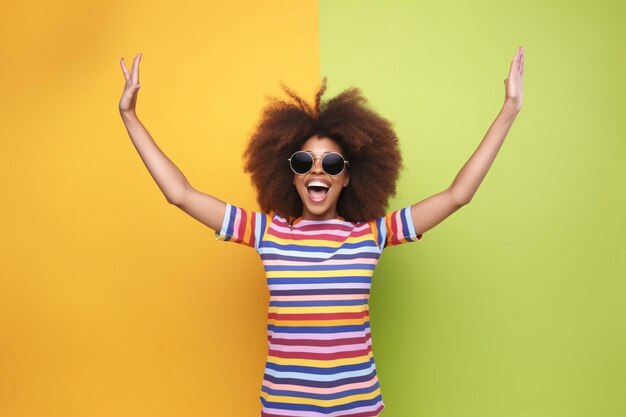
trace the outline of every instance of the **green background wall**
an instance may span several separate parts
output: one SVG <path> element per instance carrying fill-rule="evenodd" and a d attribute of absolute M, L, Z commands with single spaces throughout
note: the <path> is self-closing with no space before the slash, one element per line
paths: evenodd
<path fill-rule="evenodd" d="M 626 416 L 626 319 L 625 208 L 624 77 L 625 7 L 617 1 L 582 2 L 562 1 L 509 3 L 498 1 L 319 1 L 321 74 L 329 77 L 329 96 L 351 85 L 360 87 L 372 106 L 395 123 L 406 165 L 391 210 L 416 202 L 445 189 L 478 145 L 501 107 L 510 62 L 518 45 L 525 47 L 524 105 L 492 167 L 471 203 L 425 234 L 423 241 L 387 249 L 379 264 L 371 299 L 374 350 L 388 417 Z"/>

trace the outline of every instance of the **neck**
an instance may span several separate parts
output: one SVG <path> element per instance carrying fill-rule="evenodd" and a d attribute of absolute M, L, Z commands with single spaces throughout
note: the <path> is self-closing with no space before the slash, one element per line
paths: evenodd
<path fill-rule="evenodd" d="M 334 208 L 323 213 L 317 214 L 311 212 L 304 206 L 302 217 L 303 220 L 333 220 L 338 218 L 338 214 L 335 207 Z"/>

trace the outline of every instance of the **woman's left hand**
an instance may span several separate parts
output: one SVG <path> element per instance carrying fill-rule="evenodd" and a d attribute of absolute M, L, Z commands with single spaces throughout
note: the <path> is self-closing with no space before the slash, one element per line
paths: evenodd
<path fill-rule="evenodd" d="M 524 65 L 524 49 L 520 46 L 513 59 L 507 79 L 504 80 L 505 86 L 505 106 L 509 107 L 518 113 L 522 107 L 523 91 Z"/>

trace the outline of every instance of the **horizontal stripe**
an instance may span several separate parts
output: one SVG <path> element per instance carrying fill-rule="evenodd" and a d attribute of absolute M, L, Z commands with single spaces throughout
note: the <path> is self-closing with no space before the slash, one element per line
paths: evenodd
<path fill-rule="evenodd" d="M 328 327 L 299 326 L 297 327 L 273 325 L 268 325 L 268 331 L 290 333 L 332 333 L 351 332 L 362 331 L 370 328 L 369 321 L 359 325 L 348 325 Z"/>
<path fill-rule="evenodd" d="M 360 331 L 332 332 L 318 333 L 308 333 L 304 332 L 300 333 L 284 333 L 277 331 L 268 332 L 268 337 L 274 337 L 284 339 L 297 340 L 301 339 L 322 340 L 333 340 L 371 337 L 371 333 L 369 327 L 366 327 Z"/>
<path fill-rule="evenodd" d="M 266 368 L 265 375 L 283 379 L 296 379 L 310 381 L 316 381 L 325 382 L 341 380 L 347 380 L 351 381 L 354 378 L 367 376 L 368 378 L 372 376 L 373 372 L 373 367 L 363 370 L 350 371 L 332 374 L 316 374 L 297 372 L 285 372 L 277 371 L 272 369 Z"/>
<path fill-rule="evenodd" d="M 354 306 L 367 305 L 369 301 L 364 299 L 348 300 L 329 300 L 323 299 L 321 300 L 317 300 L 289 301 L 270 301 L 270 310 L 271 312 L 273 307 L 311 307 L 315 306 L 319 307 L 326 306 L 332 307 L 337 306 Z"/>
<path fill-rule="evenodd" d="M 266 365 L 299 366 L 321 369 L 322 368 L 335 368 L 341 366 L 357 365 L 365 363 L 369 359 L 373 359 L 371 352 L 370 350 L 365 354 L 354 357 L 338 358 L 333 359 L 321 358 L 287 358 L 275 356 L 268 354 L 267 358 Z"/>
<path fill-rule="evenodd" d="M 351 289 L 369 291 L 372 283 L 367 282 L 363 283 L 346 281 L 348 282 L 328 283 L 304 283 L 306 284 L 298 283 L 282 283 L 278 284 L 274 283 L 268 285 L 271 294 L 274 294 L 278 291 L 293 291 L 310 290 L 315 292 L 322 291 L 326 291 L 330 289 Z"/>
<path fill-rule="evenodd" d="M 280 260 L 280 261 L 303 262 L 320 262 L 320 257 L 302 256 L 296 256 L 292 253 L 288 253 L 286 254 L 274 251 L 266 253 L 264 252 L 259 254 L 264 265 L 269 261 Z M 335 261 L 347 261 L 352 262 L 353 260 L 366 259 L 371 259 L 377 262 L 380 257 L 380 252 L 376 250 L 373 251 L 360 253 L 357 252 L 345 254 L 339 253 L 335 253 L 331 256 L 327 256 L 323 258 L 324 263 L 327 263 Z M 358 258 L 354 257 L 358 256 Z"/>
<path fill-rule="evenodd" d="M 332 320 L 355 319 L 366 317 L 369 315 L 367 309 L 362 311 L 355 312 L 321 313 L 308 313 L 291 314 L 273 313 L 268 313 L 268 319 L 279 321 L 286 320 L 284 321 L 301 320 Z"/>
<path fill-rule="evenodd" d="M 358 294 L 357 295 L 351 294 L 344 294 L 342 295 L 326 295 L 322 296 L 318 295 L 287 296 L 286 297 L 280 296 L 270 296 L 270 302 L 275 301 L 306 301 L 329 300 L 369 300 L 369 294 L 362 295 Z"/>
<path fill-rule="evenodd" d="M 345 350 L 334 352 L 328 352 L 327 350 L 322 353 L 318 352 L 288 351 L 270 349 L 268 353 L 269 357 L 284 359 L 296 359 L 301 360 L 328 361 L 350 360 L 357 358 L 366 358 L 372 352 L 371 344 L 364 349 L 356 350 Z"/>
<path fill-rule="evenodd" d="M 369 294 L 371 289 L 367 288 L 359 289 L 358 288 L 350 289 L 336 288 L 326 289 L 322 288 L 316 289 L 308 289 L 286 290 L 281 290 L 277 289 L 275 290 L 270 288 L 270 296 L 285 296 L 292 295 L 290 296 L 305 295 L 322 295 L 345 294 Z"/>
<path fill-rule="evenodd" d="M 264 407 L 277 408 L 292 410 L 314 411 L 326 413 L 336 411 L 349 410 L 358 407 L 377 404 L 377 403 L 382 400 L 378 389 L 374 398 L 370 395 L 362 395 L 350 397 L 353 401 L 344 404 L 341 400 L 327 401 L 329 402 L 315 401 L 318 404 L 299 404 L 295 402 L 288 397 L 276 397 L 284 401 L 279 402 L 269 401 L 262 396 L 261 397 L 261 401 Z"/>
<path fill-rule="evenodd" d="M 270 306 L 268 309 L 268 313 L 294 314 L 305 313 L 303 314 L 322 313 L 331 313 L 335 312 L 339 313 L 368 311 L 368 304 L 361 302 L 361 304 L 340 306 L 334 305 L 317 306 L 313 305 L 303 306 Z"/>
<path fill-rule="evenodd" d="M 282 339 L 274 337 L 271 340 L 271 347 L 280 346 L 309 347 L 334 347 L 338 346 L 345 347 L 349 347 L 356 344 L 361 344 L 365 343 L 369 340 L 371 340 L 370 334 L 368 334 L 364 337 L 322 340 L 310 339 Z"/>
<path fill-rule="evenodd" d="M 263 386 L 273 390 L 292 391 L 296 391 L 308 393 L 325 394 L 331 394 L 344 392 L 350 390 L 365 388 L 374 386 L 374 385 L 378 384 L 378 380 L 375 376 L 368 380 L 363 382 L 352 383 L 331 387 L 314 387 L 291 384 L 277 384 L 267 381 L 263 381 Z"/>
<path fill-rule="evenodd" d="M 326 413 L 321 413 L 313 411 L 299 410 L 290 410 L 269 408 L 264 406 L 261 417 L 344 417 L 348 416 L 353 417 L 377 417 L 384 408 L 384 404 L 382 400 L 377 403 L 372 405 L 356 407 L 349 410 L 349 414 L 344 410 Z"/>
<path fill-rule="evenodd" d="M 359 396 L 365 394 L 374 393 L 379 394 L 379 383 L 377 382 L 371 386 L 369 386 L 358 388 L 348 389 L 344 391 L 336 392 L 324 392 L 320 393 L 301 391 L 295 386 L 296 389 L 292 390 L 283 390 L 273 389 L 266 386 L 262 386 L 262 392 L 268 394 L 266 398 L 273 401 L 277 397 L 288 397 L 303 398 L 327 401 L 334 400 L 343 399 L 348 401 L 355 396 Z"/>
<path fill-rule="evenodd" d="M 377 380 L 377 376 L 375 370 L 370 371 L 372 372 L 363 373 L 360 375 L 352 375 L 346 378 L 340 378 L 333 380 L 315 380 L 311 379 L 305 374 L 305 378 L 303 379 L 279 377 L 265 373 L 264 379 L 270 383 L 275 384 L 291 384 L 305 387 L 326 388 L 336 388 L 351 384 L 359 383 L 368 381 Z"/>
<path fill-rule="evenodd" d="M 328 271 L 351 270 L 355 269 L 358 270 L 364 270 L 373 271 L 375 266 L 372 264 L 360 264 L 353 262 L 342 265 L 324 263 L 324 264 L 315 263 L 295 265 L 265 265 L 265 271 Z"/>
<path fill-rule="evenodd" d="M 343 276 L 338 276 L 298 277 L 268 278 L 267 279 L 268 285 L 283 284 L 325 284 L 348 283 L 356 283 L 371 284 L 372 276 L 363 276 L 345 275 Z"/>
<path fill-rule="evenodd" d="M 314 345 L 292 344 L 282 344 L 273 339 L 268 350 L 271 352 L 279 351 L 284 352 L 297 352 L 320 353 L 332 353 L 354 351 L 360 351 L 371 347 L 371 342 L 360 340 L 356 343 L 348 344 L 344 343 L 332 345 Z"/>

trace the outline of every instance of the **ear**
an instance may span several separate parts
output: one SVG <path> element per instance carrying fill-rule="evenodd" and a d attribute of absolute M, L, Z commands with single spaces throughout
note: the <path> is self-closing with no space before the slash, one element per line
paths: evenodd
<path fill-rule="evenodd" d="M 343 186 L 344 187 L 346 187 L 348 185 L 349 181 L 349 176 L 347 173 L 344 179 Z"/>

